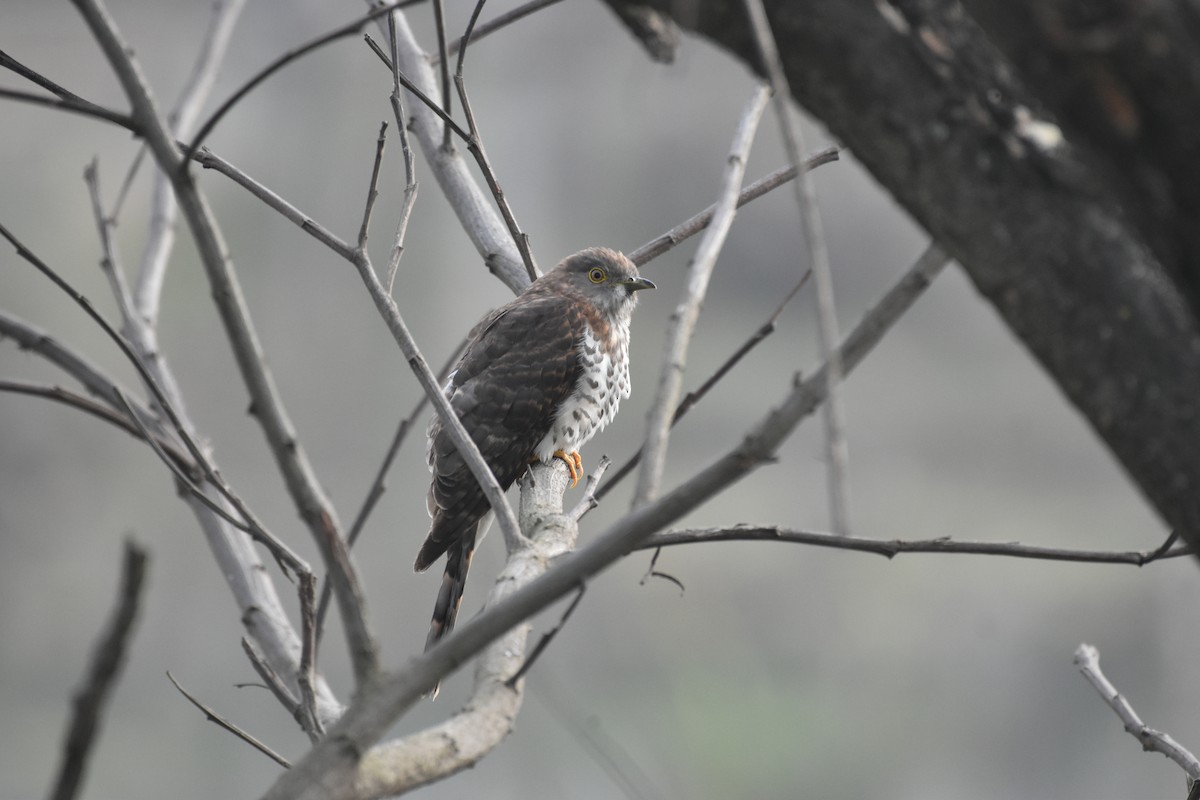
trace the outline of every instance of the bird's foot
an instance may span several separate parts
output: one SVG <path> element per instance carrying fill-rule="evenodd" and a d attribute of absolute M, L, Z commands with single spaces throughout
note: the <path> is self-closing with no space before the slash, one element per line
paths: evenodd
<path fill-rule="evenodd" d="M 566 464 L 571 481 L 570 488 L 574 488 L 578 483 L 584 472 L 581 457 L 577 450 L 567 453 L 561 450 L 556 450 L 553 454 L 552 458 L 556 458 L 561 460 Z"/>

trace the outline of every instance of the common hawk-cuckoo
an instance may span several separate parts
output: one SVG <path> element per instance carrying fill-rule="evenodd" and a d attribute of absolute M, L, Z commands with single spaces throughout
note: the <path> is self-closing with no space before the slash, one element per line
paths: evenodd
<path fill-rule="evenodd" d="M 615 417 L 620 400 L 630 397 L 628 355 L 630 318 L 640 290 L 654 287 L 622 253 L 602 248 L 590 248 L 570 256 L 531 284 L 524 292 L 480 321 L 442 390 L 504 491 L 508 489 L 532 461 L 559 458 L 567 465 L 574 487 L 583 472 L 578 449 Z M 424 571 L 445 552 L 447 561 L 426 644 L 426 650 L 452 630 L 477 539 L 488 525 L 490 504 L 435 413 L 428 430 L 427 459 L 433 476 L 426 503 L 433 522 L 414 564 L 417 571 Z"/>

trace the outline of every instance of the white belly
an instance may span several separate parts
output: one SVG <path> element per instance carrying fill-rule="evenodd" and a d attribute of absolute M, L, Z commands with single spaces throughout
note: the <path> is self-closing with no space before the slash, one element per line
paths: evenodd
<path fill-rule="evenodd" d="M 628 368 L 627 335 L 620 337 L 615 361 L 588 332 L 581 342 L 579 359 L 583 368 L 574 391 L 560 407 L 550 430 L 538 445 L 535 452 L 538 459 L 544 462 L 550 460 L 557 449 L 566 452 L 577 451 L 615 417 L 621 400 L 630 397 L 631 388 Z"/>

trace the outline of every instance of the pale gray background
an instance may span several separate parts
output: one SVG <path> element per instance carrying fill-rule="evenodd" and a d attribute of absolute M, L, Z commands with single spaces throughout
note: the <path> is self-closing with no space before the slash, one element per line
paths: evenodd
<path fill-rule="evenodd" d="M 638 582 L 648 560 L 638 554 L 596 579 L 574 619 L 532 674 L 528 703 L 512 736 L 476 769 L 426 791 L 426 796 L 609 798 L 621 793 L 547 705 L 620 744 L 645 775 L 643 789 L 665 797 L 1180 798 L 1183 774 L 1160 756 L 1143 754 L 1071 664 L 1081 640 L 1099 645 L 1105 668 L 1149 722 L 1200 748 L 1195 622 L 1200 576 L 1191 560 L 1138 569 L 933 555 L 894 559 L 773 544 L 728 544 L 667 550 L 660 565 L 688 586 Z M 255 677 L 239 650 L 239 619 L 195 525 L 155 456 L 128 437 L 76 412 L 26 397 L 0 397 L 0 799 L 40 797 L 52 776 L 72 690 L 113 600 L 121 538 L 132 534 L 152 552 L 149 592 L 128 668 L 112 701 L 85 795 L 92 798 L 256 797 L 279 771 L 273 763 L 205 721 L 163 677 L 168 668 L 194 693 L 292 758 L 307 742 L 266 691 L 233 687 Z M 1118 549 L 1153 548 L 1166 532 L 1096 439 L 953 266 L 846 385 L 855 532 L 884 538 L 945 536 Z M 565 2 L 473 48 L 467 82 L 492 160 L 543 267 L 590 243 L 631 249 L 713 201 L 733 127 L 753 84 L 745 68 L 702 41 L 687 39 L 674 66 L 652 65 L 599 2 Z M 420 391 L 349 266 L 220 176 L 200 175 L 223 226 L 276 376 L 317 470 L 345 521 L 353 516 L 396 422 Z M 211 146 L 346 238 L 356 233 L 378 122 L 388 118 L 389 76 L 362 42 L 350 38 L 286 69 L 236 109 L 211 139 Z M 81 171 L 96 154 L 110 200 L 137 144 L 122 130 L 86 119 L 4 102 L 0 116 L 0 219 L 113 317 Z M 254 422 L 187 235 L 182 234 L 164 296 L 162 344 L 226 474 L 278 534 L 316 561 Z M 716 273 L 692 352 L 687 386 L 696 386 L 769 312 L 806 262 L 790 192 L 777 192 L 739 215 Z M 509 296 L 487 275 L 427 171 L 419 164 L 421 185 L 396 298 L 430 360 L 439 363 L 480 315 Z M 426 522 L 420 441 L 408 442 L 357 555 L 389 665 L 421 647 L 438 577 L 409 570 Z M 919 254 L 926 239 L 848 156 L 817 175 L 845 330 Z M 668 486 L 735 444 L 743 428 L 785 394 L 794 372 L 816 367 L 811 287 L 768 341 L 676 430 Z M 771 523 L 820 529 L 827 525 L 820 426 L 809 420 L 771 465 L 689 517 L 689 524 Z M 69 4 L 8 0 L 0 14 L 0 47 L 92 100 L 124 108 L 116 81 Z M 637 444 L 689 245 L 646 269 L 661 289 L 644 297 L 634 328 L 634 395 L 615 424 L 585 450 L 589 466 L 605 452 L 622 461 Z M 111 8 L 166 106 L 180 90 L 208 15 L 207 2 L 113 2 Z M 214 98 L 221 99 L 274 56 L 362 12 L 356 2 L 251 2 Z M 0 254 L 0 306 L 50 330 L 132 384 L 132 372 L 84 316 L 6 247 Z M 393 138 L 373 239 L 377 260 L 385 260 L 402 180 Z M 145 230 L 145 173 L 118 230 L 126 263 L 136 264 Z M 441 719 L 464 694 L 463 675 L 400 723 L 402 733 Z M 0 376 L 64 382 L 51 368 L 1 342 Z M 499 544 L 489 540 L 477 561 L 464 613 L 473 613 L 500 561 Z M 749 171 L 753 178 L 783 163 L 774 119 L 766 119 Z M 344 698 L 348 675 L 336 626 L 322 664 Z M 584 539 L 628 507 L 627 485 L 585 522 Z M 452 22 L 461 30 L 469 6 L 451 1 Z M 411 15 L 430 44 L 429 9 Z"/>

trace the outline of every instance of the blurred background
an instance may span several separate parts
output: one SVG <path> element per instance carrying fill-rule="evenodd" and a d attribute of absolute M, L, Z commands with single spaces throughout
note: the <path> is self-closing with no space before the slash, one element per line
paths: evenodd
<path fill-rule="evenodd" d="M 1200 575 L 1190 558 L 1138 568 L 945 555 L 877 556 L 779 544 L 736 543 L 667 549 L 658 566 L 686 585 L 641 580 L 649 555 L 637 553 L 597 578 L 570 623 L 535 668 L 514 734 L 476 768 L 423 791 L 428 798 L 619 797 L 1182 798 L 1183 773 L 1160 756 L 1144 754 L 1071 663 L 1081 640 L 1099 646 L 1107 673 L 1149 723 L 1200 749 L 1200 686 L 1194 679 Z M 308 742 L 267 691 L 234 686 L 257 679 L 241 652 L 239 616 L 192 517 L 152 451 L 111 427 L 46 401 L 0 393 L 0 799 L 41 797 L 52 780 L 74 689 L 115 598 L 122 539 L 133 536 L 151 551 L 149 587 L 128 665 L 110 705 L 85 789 L 87 798 L 257 797 L 279 773 L 277 765 L 205 720 L 165 679 L 168 668 L 196 696 L 293 759 Z M 958 538 L 1125 550 L 1155 548 L 1167 533 L 1094 436 L 953 265 L 846 383 L 854 533 L 881 538 Z M 492 163 L 543 268 L 588 244 L 630 250 L 714 202 L 731 136 L 754 81 L 743 67 L 702 40 L 686 39 L 673 66 L 654 65 L 600 2 L 558 4 L 470 48 L 467 85 Z M 398 421 L 421 393 L 352 268 L 219 174 L 197 175 L 222 224 L 272 367 L 307 451 L 344 522 L 354 517 Z M 379 123 L 389 119 L 390 75 L 359 38 L 348 38 L 288 67 L 239 104 L 208 141 L 213 149 L 347 239 L 357 232 Z M 0 220 L 115 321 L 82 172 L 96 156 L 109 205 L 139 144 L 113 125 L 5 101 L 0 119 Z M 287 496 L 248 403 L 188 235 L 181 231 L 162 303 L 161 344 L 225 475 L 275 532 L 315 564 L 319 559 Z M 689 360 L 686 388 L 695 388 L 767 317 L 808 264 L 791 192 L 775 192 L 741 211 L 717 268 Z M 420 190 L 395 296 L 429 361 L 439 365 L 479 317 L 511 296 L 486 270 L 419 159 Z M 403 449 L 356 553 L 387 665 L 421 649 L 440 574 L 413 575 L 409 566 L 426 529 L 423 439 L 414 436 Z M 816 173 L 843 330 L 849 329 L 921 252 L 927 240 L 847 154 Z M 674 430 L 668 488 L 729 449 L 788 390 L 794 373 L 818 366 L 811 284 L 783 316 L 778 330 Z M 769 464 L 683 521 L 688 526 L 760 523 L 819 530 L 828 526 L 822 427 L 812 418 Z M 78 15 L 66 4 L 8 0 L 0 14 L 0 48 L 93 102 L 125 109 L 119 86 Z M 693 240 L 645 268 L 661 288 L 643 297 L 634 324 L 634 396 L 583 455 L 590 467 L 605 453 L 620 463 L 637 447 Z M 166 108 L 185 82 L 211 9 L 206 2 L 113 0 L 109 6 Z M 278 54 L 363 13 L 360 3 L 270 0 L 245 9 L 210 109 Z M 7 247 L 0 251 L 0 307 L 48 331 L 133 386 L 133 370 L 78 309 Z M 376 261 L 385 264 L 404 179 L 393 137 L 372 236 Z M 119 221 L 118 240 L 128 269 L 136 267 L 146 232 L 149 174 L 143 167 Z M 467 694 L 467 670 L 398 724 L 397 735 L 443 720 Z M 73 385 L 43 361 L 1 341 L 0 377 Z M 478 554 L 463 613 L 474 614 L 503 558 L 497 535 Z M 776 120 L 767 115 L 750 162 L 748 181 L 784 164 Z M 320 665 L 343 701 L 351 687 L 340 632 L 332 621 Z M 630 481 L 584 521 L 584 542 L 629 508 Z M 426 46 L 435 43 L 429 7 L 409 12 Z M 462 31 L 472 3 L 448 3 L 452 30 Z M 807 126 L 809 150 L 830 143 L 818 125 Z M 558 620 L 558 607 L 535 620 L 541 630 Z M 516 4 L 495 0 L 484 20 Z M 32 89 L 10 73 L 0 85 Z M 288 584 L 274 576 L 294 614 Z"/>

